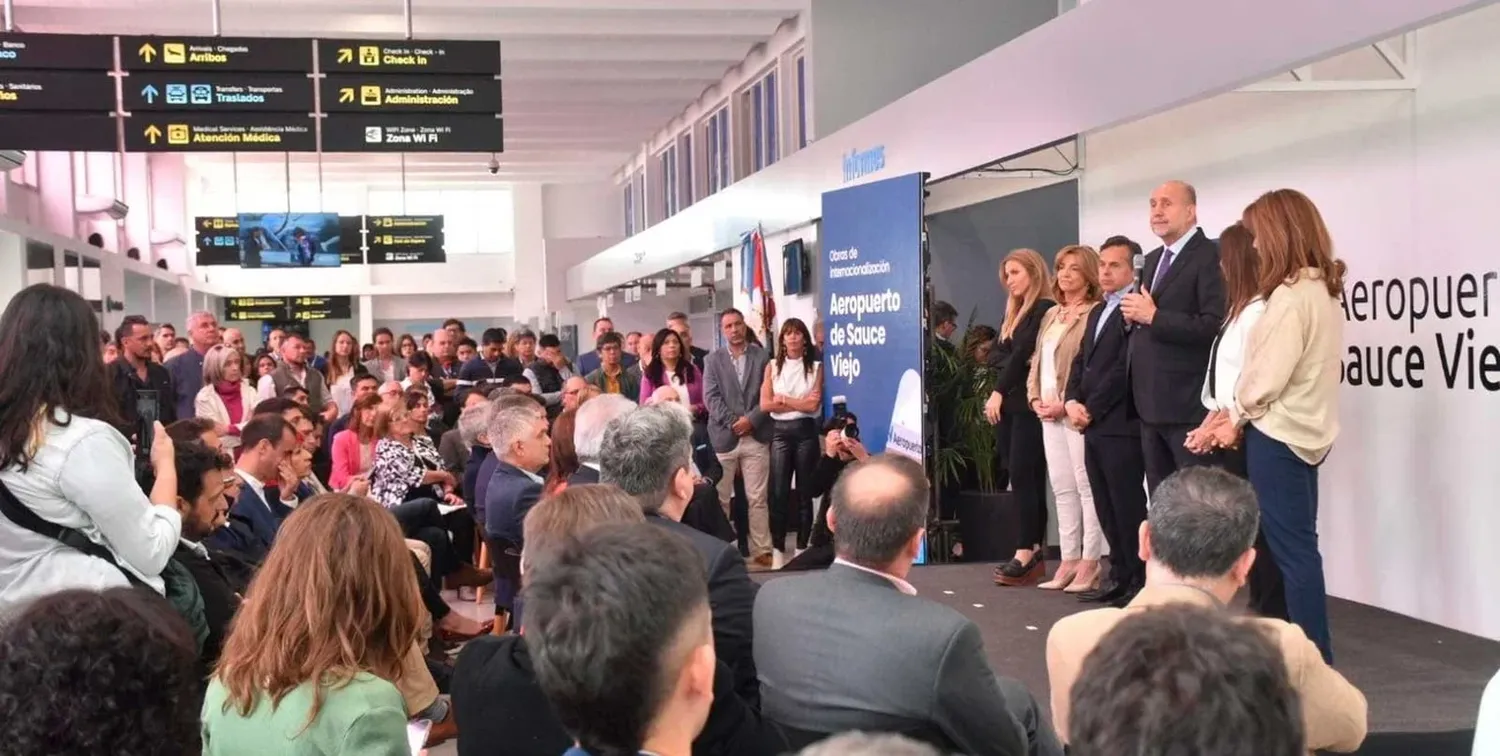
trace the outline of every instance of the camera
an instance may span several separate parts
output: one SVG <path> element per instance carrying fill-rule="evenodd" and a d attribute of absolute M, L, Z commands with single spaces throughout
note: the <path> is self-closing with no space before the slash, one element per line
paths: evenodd
<path fill-rule="evenodd" d="M 488 171 L 491 175 L 497 175 L 500 169 L 498 158 L 492 157 L 492 158 L 487 167 Z"/>
<path fill-rule="evenodd" d="M 829 430 L 836 429 L 840 430 L 844 438 L 856 441 L 860 440 L 860 432 L 856 416 L 848 411 L 846 397 L 840 395 L 832 398 L 831 402 L 833 410 L 833 415 L 829 425 Z"/>

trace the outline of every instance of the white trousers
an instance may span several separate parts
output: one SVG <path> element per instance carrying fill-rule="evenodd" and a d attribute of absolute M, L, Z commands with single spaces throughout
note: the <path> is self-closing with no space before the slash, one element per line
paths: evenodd
<path fill-rule="evenodd" d="M 1042 425 L 1044 449 L 1049 478 L 1056 504 L 1061 555 L 1064 560 L 1087 559 L 1098 559 L 1103 555 L 1105 541 L 1096 511 L 1085 464 L 1085 442 L 1082 434 L 1070 428 L 1062 421 L 1044 421 Z"/>

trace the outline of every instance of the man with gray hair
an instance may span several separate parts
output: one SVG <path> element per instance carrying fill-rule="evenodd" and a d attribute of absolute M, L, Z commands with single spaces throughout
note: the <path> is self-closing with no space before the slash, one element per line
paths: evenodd
<path fill-rule="evenodd" d="M 640 504 L 650 524 L 677 533 L 691 542 L 704 559 L 708 581 L 716 652 L 734 673 L 735 692 L 753 707 L 758 707 L 760 699 L 753 654 L 752 613 L 757 585 L 750 581 L 743 559 L 732 545 L 680 522 L 696 489 L 692 471 L 692 419 L 686 408 L 674 401 L 646 406 L 618 417 L 606 426 L 601 447 L 608 450 L 600 459 L 601 482 L 619 487 Z M 588 404 L 606 399 L 601 396 Z"/>
<path fill-rule="evenodd" d="M 1124 609 L 1104 608 L 1072 615 L 1057 622 L 1048 635 L 1047 654 L 1054 724 L 1066 740 L 1069 717 L 1069 697 L 1085 658 L 1108 632 L 1127 618 L 1165 605 L 1185 603 L 1224 611 L 1244 583 L 1258 555 L 1253 547 L 1259 525 L 1259 509 L 1253 488 L 1244 480 L 1218 468 L 1195 466 L 1172 473 L 1154 491 L 1146 522 L 1140 526 L 1140 556 L 1146 563 L 1145 586 Z M 1261 625 L 1278 643 L 1301 699 L 1308 750 L 1346 752 L 1358 749 L 1367 731 L 1367 703 L 1360 691 L 1324 662 L 1321 653 L 1299 626 L 1277 619 L 1249 618 L 1243 620 Z"/>
<path fill-rule="evenodd" d="M 905 579 L 923 543 L 931 490 L 920 464 L 902 457 L 882 454 L 846 467 L 832 490 L 828 525 L 835 534 L 836 560 L 827 571 L 769 581 L 761 590 L 753 611 L 755 637 L 777 641 L 757 644 L 755 658 L 763 692 L 762 714 L 784 727 L 793 746 L 802 746 L 844 731 L 905 732 L 943 750 L 979 756 L 1060 756 L 1063 749 L 1030 693 L 1017 681 L 997 676 L 988 664 L 978 626 L 950 607 L 922 599 Z"/>
<path fill-rule="evenodd" d="M 579 469 L 568 479 L 568 485 L 581 485 L 596 484 L 600 482 L 600 459 L 606 427 L 616 419 L 630 413 L 637 408 L 636 403 L 620 394 L 603 394 L 585 403 L 579 408 L 575 417 L 574 443 L 575 453 L 580 463 Z"/>
<path fill-rule="evenodd" d="M 190 349 L 164 362 L 164 366 L 171 377 L 175 396 L 162 398 L 174 402 L 178 419 L 196 417 L 195 400 L 203 385 L 203 370 L 206 353 L 214 346 L 220 343 L 220 333 L 216 317 L 211 312 L 202 311 L 191 314 L 187 322 Z"/>
<path fill-rule="evenodd" d="M 475 498 L 483 509 L 475 513 L 477 521 L 484 523 L 484 533 L 495 568 L 494 586 L 496 626 L 503 628 L 518 604 L 516 574 L 505 565 L 517 566 L 523 547 L 523 524 L 527 514 L 542 496 L 544 479 L 538 474 L 547 466 L 550 456 L 550 436 L 545 410 L 530 396 L 510 394 L 495 400 L 487 431 L 492 450 L 493 471 L 484 484 L 482 498 Z"/>

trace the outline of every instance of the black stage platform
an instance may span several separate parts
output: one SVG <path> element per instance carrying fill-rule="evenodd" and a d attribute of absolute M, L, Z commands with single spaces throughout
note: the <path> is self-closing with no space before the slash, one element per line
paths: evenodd
<path fill-rule="evenodd" d="M 1329 609 L 1337 668 L 1368 697 L 1370 732 L 1427 732 L 1473 730 L 1483 688 L 1500 667 L 1500 643 L 1349 601 L 1330 599 Z M 1024 682 L 1046 710 L 1049 693 L 1045 656 L 1046 634 L 1054 623 L 1064 616 L 1090 608 L 1069 595 L 1032 588 L 1003 588 L 991 584 L 992 564 L 958 564 L 915 567 L 908 579 L 922 596 L 951 606 L 968 616 L 980 627 L 992 667 L 998 672 Z M 777 579 L 777 573 L 760 573 L 758 580 Z"/>

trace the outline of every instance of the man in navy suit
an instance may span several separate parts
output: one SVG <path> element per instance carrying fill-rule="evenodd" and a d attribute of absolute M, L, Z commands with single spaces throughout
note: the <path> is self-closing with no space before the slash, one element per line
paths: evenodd
<path fill-rule="evenodd" d="M 707 575 L 715 648 L 719 657 L 734 672 L 735 692 L 754 709 L 759 707 L 759 688 L 753 655 L 752 615 L 757 587 L 749 578 L 746 565 L 735 546 L 681 522 L 695 493 L 695 481 L 691 469 L 693 453 L 691 416 L 680 403 L 667 402 L 639 408 L 608 424 L 602 445 L 611 451 L 601 459 L 601 482 L 619 487 L 639 502 L 649 523 L 686 537 L 703 557 Z"/>
<path fill-rule="evenodd" d="M 1147 513 L 1143 482 L 1145 471 L 1138 421 L 1128 416 L 1127 406 L 1130 389 L 1127 360 L 1128 337 L 1120 306 L 1133 284 L 1132 262 L 1142 248 L 1125 236 L 1108 238 L 1100 251 L 1100 283 L 1105 293 L 1104 302 L 1090 312 L 1081 346 L 1070 371 L 1065 406 L 1070 422 L 1084 433 L 1086 467 L 1098 517 L 1110 547 L 1111 584 L 1080 595 L 1080 600 L 1103 602 L 1128 601 L 1145 583 L 1144 565 L 1139 558 L 1138 530 Z"/>
<path fill-rule="evenodd" d="M 497 404 L 487 430 L 495 466 L 484 493 L 485 534 L 494 566 L 496 616 L 504 618 L 514 608 L 519 570 L 519 557 L 523 547 L 523 526 L 526 515 L 542 496 L 543 480 L 540 474 L 550 459 L 550 440 L 546 413 L 541 405 L 525 397 L 525 403 L 505 397 Z"/>
<path fill-rule="evenodd" d="M 638 407 L 631 398 L 614 394 L 604 394 L 585 402 L 577 411 L 575 419 L 574 441 L 575 451 L 580 463 L 579 469 L 568 479 L 569 486 L 596 484 L 600 482 L 600 460 L 605 429 L 612 421 L 629 413 Z"/>
<path fill-rule="evenodd" d="M 241 431 L 241 453 L 234 472 L 243 482 L 239 496 L 229 511 L 228 524 L 204 542 L 210 547 L 232 551 L 256 561 L 263 559 L 273 544 L 282 522 L 296 505 L 296 477 L 289 469 L 283 470 L 283 462 L 299 445 L 294 428 L 279 414 L 262 414 L 253 418 Z"/>

